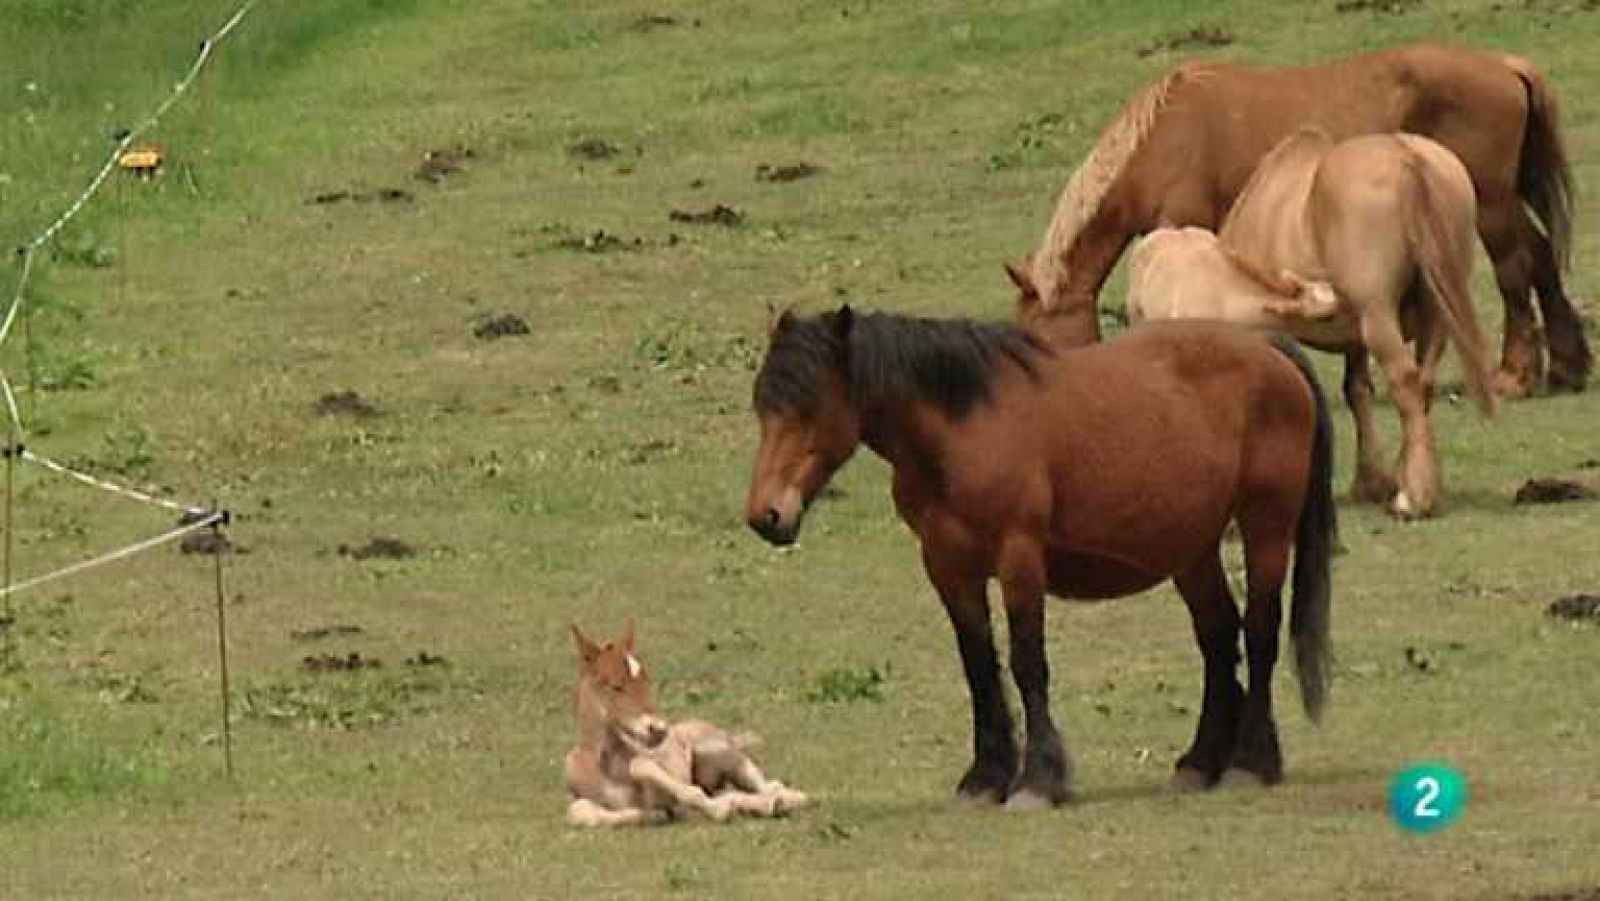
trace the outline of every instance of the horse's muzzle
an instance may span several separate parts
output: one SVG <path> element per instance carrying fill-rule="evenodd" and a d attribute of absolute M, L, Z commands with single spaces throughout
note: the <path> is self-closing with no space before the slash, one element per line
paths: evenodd
<path fill-rule="evenodd" d="M 798 518 L 786 521 L 777 509 L 770 507 L 760 513 L 751 515 L 747 521 L 750 528 L 772 545 L 781 547 L 791 545 L 796 541 L 798 533 Z"/>

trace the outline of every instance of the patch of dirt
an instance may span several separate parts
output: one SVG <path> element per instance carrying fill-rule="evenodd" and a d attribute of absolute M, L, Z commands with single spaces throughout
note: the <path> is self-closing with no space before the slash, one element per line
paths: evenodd
<path fill-rule="evenodd" d="M 1589 621 L 1600 622 L 1600 595 L 1592 594 L 1575 594 L 1561 598 L 1549 605 L 1545 612 L 1549 617 L 1578 621 Z"/>
<path fill-rule="evenodd" d="M 1600 886 L 1592 888 L 1584 888 L 1542 893 L 1528 896 L 1526 901 L 1600 901 Z M 1593 1 L 1600 5 L 1600 0 Z"/>
<path fill-rule="evenodd" d="M 1144 58 L 1162 52 L 1207 47 L 1223 47 L 1231 45 L 1237 41 L 1237 36 L 1229 30 L 1218 26 L 1200 26 L 1158 38 L 1135 49 L 1135 55 Z"/>
<path fill-rule="evenodd" d="M 335 551 L 340 556 L 347 556 L 354 560 L 383 559 L 391 560 L 406 559 L 416 556 L 417 550 L 405 542 L 398 539 L 385 537 L 374 537 L 367 544 L 359 546 L 340 544 Z"/>
<path fill-rule="evenodd" d="M 498 315 L 480 323 L 473 328 L 473 335 L 480 340 L 493 340 L 503 337 L 527 335 L 531 333 L 530 327 L 522 318 L 513 314 L 508 313 Z"/>
<path fill-rule="evenodd" d="M 470 147 L 458 144 L 453 148 L 441 150 L 430 150 L 425 152 L 414 176 L 418 180 L 436 184 L 442 182 L 449 176 L 462 172 L 465 161 L 475 159 L 475 151 Z"/>
<path fill-rule="evenodd" d="M 580 159 L 592 161 L 606 160 L 619 155 L 622 151 L 618 145 L 599 137 L 585 137 L 571 144 L 566 148 L 568 155 Z"/>
<path fill-rule="evenodd" d="M 353 390 L 344 391 L 327 393 L 320 397 L 315 406 L 316 413 L 326 416 L 349 416 L 360 419 L 370 418 L 379 415 L 376 407 Z"/>
<path fill-rule="evenodd" d="M 442 656 L 436 655 L 423 650 L 403 661 L 405 666 L 415 668 L 435 667 L 448 665 L 447 659 Z"/>
<path fill-rule="evenodd" d="M 1425 673 L 1434 669 L 1434 661 L 1425 653 L 1412 646 L 1407 646 L 1404 650 L 1405 659 L 1408 665 L 1416 671 Z"/>
<path fill-rule="evenodd" d="M 1344 14 L 1364 12 L 1399 14 L 1419 9 L 1423 6 L 1422 0 L 1337 0 L 1333 7 L 1336 13 Z"/>
<path fill-rule="evenodd" d="M 367 669 L 378 669 L 382 667 L 382 660 L 362 656 L 359 652 L 352 651 L 343 656 L 330 654 L 308 655 L 303 658 L 301 664 L 302 669 L 312 672 L 346 672 Z"/>
<path fill-rule="evenodd" d="M 337 624 L 328 626 L 304 630 L 293 630 L 289 632 L 289 637 L 295 641 L 315 641 L 334 636 L 347 636 L 364 634 L 362 627 L 350 624 Z"/>
<path fill-rule="evenodd" d="M 399 188 L 387 187 L 370 190 L 353 190 L 343 189 L 317 193 L 307 200 L 307 204 L 322 205 L 330 205 L 348 201 L 359 203 L 364 203 L 376 201 L 385 203 L 412 202 L 415 198 L 409 191 Z"/>
<path fill-rule="evenodd" d="M 248 550 L 231 542 L 227 536 L 219 532 L 201 530 L 185 536 L 179 544 L 180 551 L 185 554 L 213 555 L 220 554 L 247 554 Z"/>
<path fill-rule="evenodd" d="M 757 166 L 755 172 L 755 180 L 759 182 L 779 183 L 796 181 L 818 175 L 823 171 L 821 167 L 804 161 L 796 163 L 775 166 L 763 163 Z"/>
<path fill-rule="evenodd" d="M 1579 464 L 1579 469 L 1600 469 L 1600 458 L 1590 458 Z M 1600 0 L 1596 0 L 1599 4 Z"/>
<path fill-rule="evenodd" d="M 743 223 L 745 214 L 733 208 L 719 203 L 704 211 L 692 212 L 674 209 L 669 214 L 670 221 L 696 224 L 714 224 L 729 227 L 736 227 Z"/>
<path fill-rule="evenodd" d="M 558 239 L 552 243 L 554 247 L 593 253 L 600 253 L 617 250 L 637 249 L 643 246 L 643 239 L 636 236 L 631 238 L 610 233 L 602 229 L 580 235 L 571 235 Z"/>
<path fill-rule="evenodd" d="M 1514 504 L 1539 504 L 1556 503 L 1596 499 L 1597 494 L 1593 488 L 1578 482 L 1555 479 L 1530 479 L 1519 488 L 1514 498 Z"/>
<path fill-rule="evenodd" d="M 661 29 L 674 27 L 682 24 L 680 19 L 672 15 L 656 14 L 642 14 L 632 22 L 631 29 L 637 32 L 646 33 Z M 700 21 L 695 18 L 692 22 L 693 27 L 699 27 Z"/>

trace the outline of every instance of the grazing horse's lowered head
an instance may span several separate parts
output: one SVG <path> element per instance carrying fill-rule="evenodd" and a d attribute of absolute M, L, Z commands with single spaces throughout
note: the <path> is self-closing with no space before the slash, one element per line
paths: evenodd
<path fill-rule="evenodd" d="M 654 749 L 667 737 L 668 727 L 660 715 L 649 675 L 633 653 L 634 630 L 631 618 L 625 622 L 623 636 L 615 642 L 602 645 L 590 639 L 574 624 L 572 630 L 580 662 L 579 678 L 575 690 L 575 703 L 581 736 L 586 741 L 602 741 L 613 738 L 639 749 Z"/>

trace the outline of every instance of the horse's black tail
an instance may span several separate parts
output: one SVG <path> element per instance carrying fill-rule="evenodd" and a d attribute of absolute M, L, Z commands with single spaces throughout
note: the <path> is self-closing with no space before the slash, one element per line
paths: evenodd
<path fill-rule="evenodd" d="M 1316 375 L 1299 345 L 1286 335 L 1275 336 L 1273 344 L 1299 368 L 1315 400 L 1315 425 L 1307 489 L 1297 528 L 1292 585 L 1293 592 L 1290 623 L 1298 679 L 1304 709 L 1313 722 L 1319 721 L 1327 696 L 1331 671 L 1330 628 L 1331 588 L 1331 560 L 1337 544 L 1337 525 L 1333 486 L 1333 444 L 1332 425 L 1327 402 Z"/>

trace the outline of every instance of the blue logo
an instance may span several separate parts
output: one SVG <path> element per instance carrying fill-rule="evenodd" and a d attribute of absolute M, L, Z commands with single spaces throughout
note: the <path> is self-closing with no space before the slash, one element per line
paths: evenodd
<path fill-rule="evenodd" d="M 1458 770 L 1441 763 L 1429 763 L 1412 766 L 1400 773 L 1391 784 L 1389 794 L 1389 811 L 1400 827 L 1413 833 L 1430 833 L 1442 830 L 1455 821 L 1463 811 L 1468 795 L 1466 779 Z"/>

